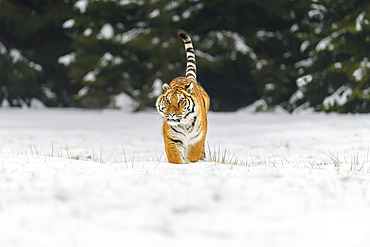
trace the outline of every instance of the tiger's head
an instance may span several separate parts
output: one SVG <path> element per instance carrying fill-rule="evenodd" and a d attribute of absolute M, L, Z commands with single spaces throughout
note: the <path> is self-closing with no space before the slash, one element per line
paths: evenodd
<path fill-rule="evenodd" d="M 174 126 L 180 124 L 185 125 L 190 123 L 192 118 L 197 114 L 197 107 L 192 95 L 193 86 L 194 86 L 192 81 L 187 84 L 177 84 L 171 86 L 165 82 L 162 87 L 164 93 L 157 98 L 156 105 L 157 110 L 166 121 L 170 125 Z"/>

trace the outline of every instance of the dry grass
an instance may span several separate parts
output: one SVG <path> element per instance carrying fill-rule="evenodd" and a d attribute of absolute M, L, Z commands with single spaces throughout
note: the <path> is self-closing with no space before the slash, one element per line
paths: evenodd
<path fill-rule="evenodd" d="M 301 167 L 308 167 L 314 169 L 332 169 L 333 165 L 337 174 L 350 173 L 360 174 L 363 173 L 370 173 L 370 151 L 368 148 L 365 155 L 358 150 L 353 150 L 350 155 L 341 155 L 328 152 L 320 152 L 326 157 L 313 159 L 291 160 L 290 161 L 283 155 L 270 158 L 257 158 L 250 155 L 248 157 L 239 155 L 235 152 L 231 152 L 225 149 L 219 147 L 211 149 L 209 145 L 207 145 L 206 157 L 205 161 L 210 162 L 224 164 L 246 166 L 250 167 L 253 166 L 267 166 L 277 168 L 284 168 L 285 166 L 298 168 Z"/>
<path fill-rule="evenodd" d="M 286 158 L 283 154 L 272 157 L 265 157 L 255 156 L 251 154 L 247 155 L 241 155 L 236 153 L 236 151 L 230 151 L 219 146 L 211 148 L 207 142 L 206 151 L 206 156 L 204 162 L 210 162 L 218 164 L 236 165 L 249 167 L 256 166 L 266 166 L 276 168 L 292 167 L 297 168 L 303 167 L 322 170 L 334 168 L 337 174 L 350 173 L 370 173 L 370 151 L 368 148 L 365 154 L 359 150 L 353 150 L 350 155 L 335 154 L 331 152 L 321 152 L 324 157 L 318 157 L 314 159 L 305 159 L 299 160 L 290 158 Z M 138 163 L 143 165 L 141 161 L 157 163 L 157 167 L 161 163 L 166 162 L 164 152 L 157 154 L 150 159 L 146 160 L 140 159 L 140 154 L 134 151 L 128 154 L 122 146 L 122 152 L 116 155 L 112 153 L 106 153 L 100 145 L 98 149 L 92 147 L 90 152 L 77 153 L 72 150 L 66 145 L 61 149 L 56 149 L 52 143 L 50 152 L 42 152 L 34 145 L 30 145 L 28 149 L 15 154 L 29 154 L 37 156 L 50 157 L 54 157 L 74 160 L 91 161 L 103 164 L 112 163 L 119 164 L 123 167 L 130 168 L 134 168 Z M 4 172 L 4 168 L 0 166 L 0 174 Z M 4 150 L 0 150 L 2 154 Z"/>
<path fill-rule="evenodd" d="M 231 153 L 229 152 L 225 149 L 221 149 L 220 146 L 217 148 L 214 147 L 212 151 L 208 143 L 207 148 L 208 146 L 208 150 L 206 150 L 206 157 L 205 161 L 210 162 L 226 164 L 238 165 L 242 165 L 245 164 L 244 161 L 241 160 L 236 157 L 235 152 Z"/>
<path fill-rule="evenodd" d="M 103 150 L 100 145 L 99 150 L 95 150 L 93 146 L 91 152 L 92 153 L 84 154 L 77 154 L 66 145 L 63 149 L 58 149 L 57 151 L 54 147 L 54 144 L 52 144 L 50 152 L 42 152 L 35 146 L 37 145 L 30 144 L 28 150 L 17 152 L 20 154 L 26 155 L 29 154 L 37 156 L 51 157 L 56 158 L 61 158 L 73 160 L 91 161 L 104 164 L 111 160 L 112 156 L 112 153 L 108 155 L 105 156 Z"/>
<path fill-rule="evenodd" d="M 359 150 L 352 150 L 352 153 L 348 156 L 343 155 L 341 158 L 339 154 L 334 154 L 330 152 L 326 153 L 322 153 L 329 158 L 328 164 L 334 164 L 335 167 L 337 171 L 337 173 L 340 173 L 344 165 L 349 165 L 349 167 L 348 171 L 350 172 L 361 173 L 366 172 L 364 173 L 369 173 L 370 171 L 370 154 L 369 149 L 367 149 L 366 154 L 367 155 L 362 156 Z"/>

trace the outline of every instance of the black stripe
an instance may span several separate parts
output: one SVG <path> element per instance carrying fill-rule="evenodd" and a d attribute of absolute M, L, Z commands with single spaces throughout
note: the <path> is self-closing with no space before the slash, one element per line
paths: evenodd
<path fill-rule="evenodd" d="M 187 47 L 186 52 L 189 52 L 194 53 L 194 49 L 192 48 L 188 48 Z"/>
<path fill-rule="evenodd" d="M 197 132 L 201 130 L 202 126 L 200 124 L 197 130 L 196 129 Z"/>
<path fill-rule="evenodd" d="M 192 101 L 193 105 L 192 106 L 192 110 L 188 112 L 184 115 L 184 119 L 186 119 L 186 118 L 190 113 L 194 113 L 194 110 L 195 106 L 194 102 L 192 98 L 189 99 Z"/>
<path fill-rule="evenodd" d="M 187 59 L 187 62 L 190 63 L 196 64 L 196 60 L 194 59 Z"/>
<path fill-rule="evenodd" d="M 195 125 L 195 121 L 196 123 L 197 116 L 195 116 L 193 122 L 192 123 L 192 127 L 196 126 Z"/>
<path fill-rule="evenodd" d="M 187 41 L 183 42 L 186 44 L 193 43 L 191 41 Z"/>
<path fill-rule="evenodd" d="M 192 103 L 192 108 L 191 113 L 194 113 L 195 111 L 195 103 L 193 99 L 191 97 L 190 99 Z"/>
<path fill-rule="evenodd" d="M 171 129 L 175 132 L 179 134 L 181 134 L 185 136 L 185 134 L 175 129 L 171 126 Z"/>
<path fill-rule="evenodd" d="M 191 67 L 187 68 L 186 72 L 191 71 L 195 72 L 197 71 L 193 68 L 189 68 Z"/>
<path fill-rule="evenodd" d="M 195 125 L 195 124 L 197 117 L 195 116 L 191 125 L 189 128 L 187 128 L 188 131 L 192 131 Z"/>
<path fill-rule="evenodd" d="M 197 138 L 200 134 L 202 132 L 199 131 L 196 135 L 191 138 L 192 139 L 193 139 Z"/>
<path fill-rule="evenodd" d="M 169 140 L 177 144 L 183 145 L 183 142 L 181 140 L 173 139 L 167 136 Z"/>

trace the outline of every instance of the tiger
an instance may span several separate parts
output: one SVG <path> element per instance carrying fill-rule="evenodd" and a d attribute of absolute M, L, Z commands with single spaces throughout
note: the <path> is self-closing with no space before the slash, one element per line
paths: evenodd
<path fill-rule="evenodd" d="M 210 98 L 204 89 L 197 83 L 196 74 L 196 65 L 195 54 L 192 42 L 189 36 L 183 32 L 179 32 L 178 35 L 184 42 L 187 60 L 185 77 L 178 77 L 174 79 L 169 83 L 164 83 L 162 86 L 163 93 L 157 99 L 155 104 L 158 112 L 163 117 L 163 133 L 165 150 L 168 162 L 176 164 L 183 164 L 192 162 L 196 162 L 205 158 L 204 146 L 207 130 L 207 115 L 210 104 Z"/>

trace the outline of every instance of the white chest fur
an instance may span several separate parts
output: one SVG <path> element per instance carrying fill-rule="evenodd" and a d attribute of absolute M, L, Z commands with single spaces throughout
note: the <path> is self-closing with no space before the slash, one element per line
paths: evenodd
<path fill-rule="evenodd" d="M 171 126 L 169 133 L 170 137 L 175 140 L 176 140 L 182 152 L 183 159 L 186 160 L 187 154 L 190 147 L 191 146 L 197 143 L 201 140 L 203 136 L 201 123 L 201 119 L 198 119 L 200 118 L 196 116 L 191 119 L 188 120 L 186 124 L 181 124 L 173 126 Z"/>

